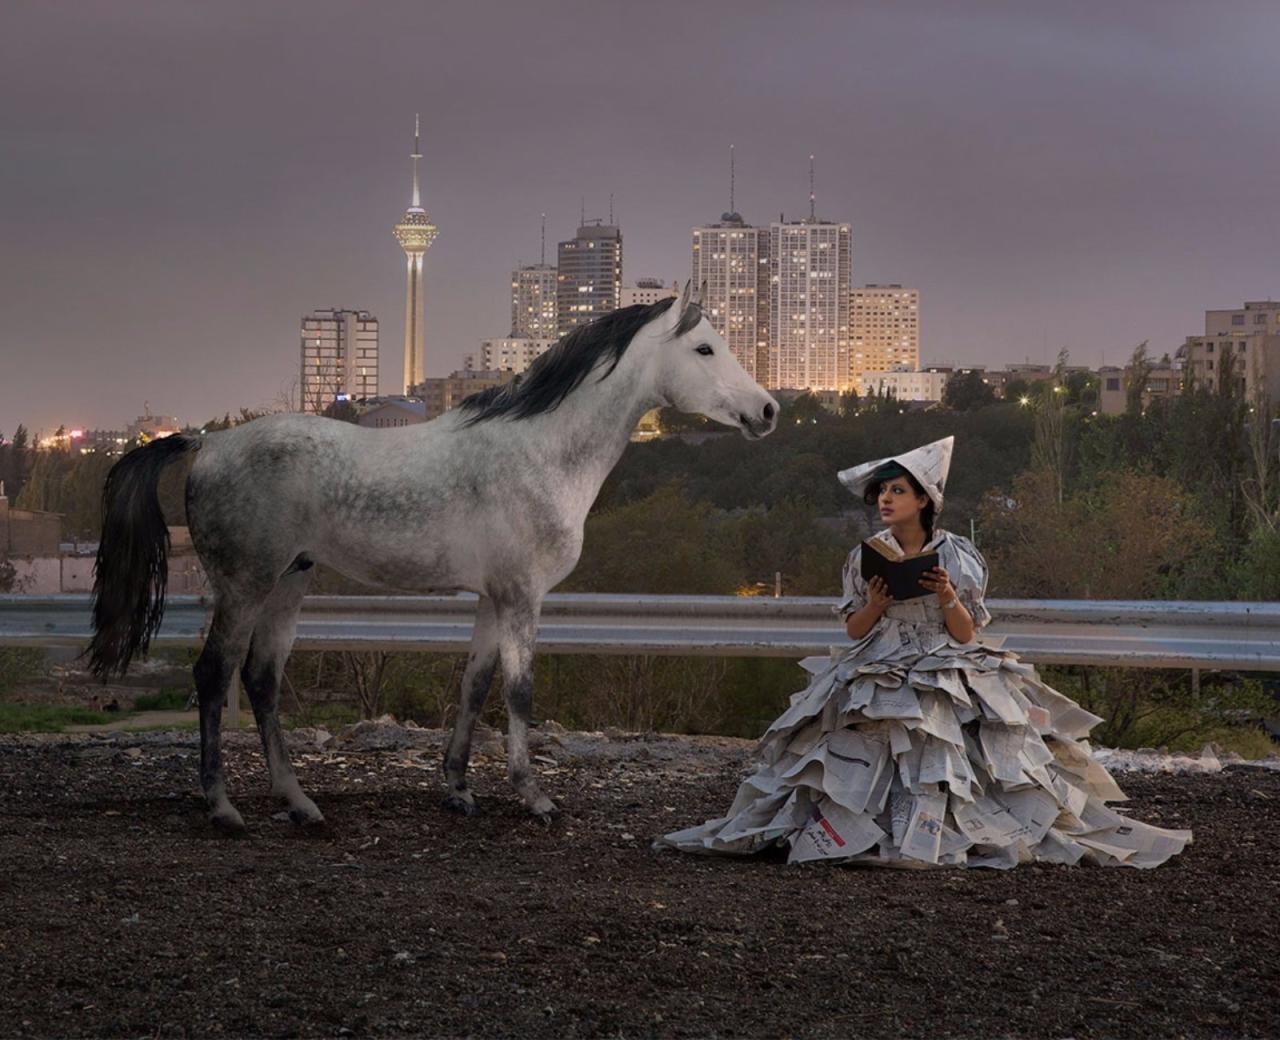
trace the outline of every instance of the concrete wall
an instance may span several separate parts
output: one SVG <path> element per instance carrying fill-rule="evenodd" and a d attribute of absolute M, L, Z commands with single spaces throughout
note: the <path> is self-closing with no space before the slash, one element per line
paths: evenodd
<path fill-rule="evenodd" d="M 12 509 L 6 498 L 0 495 L 0 551 L 10 556 L 44 556 L 57 554 L 61 535 L 61 514 L 46 512 Z"/>
<path fill-rule="evenodd" d="M 53 595 L 67 593 L 87 593 L 92 591 L 94 556 L 57 556 L 17 557 L 10 559 L 16 573 L 15 593 L 36 596 Z M 168 592 L 172 594 L 203 594 L 208 590 L 205 576 L 196 555 L 171 555 L 169 559 Z"/>

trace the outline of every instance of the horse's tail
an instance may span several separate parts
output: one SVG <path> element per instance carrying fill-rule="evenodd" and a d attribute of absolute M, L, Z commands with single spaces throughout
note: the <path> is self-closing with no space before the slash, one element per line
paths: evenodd
<path fill-rule="evenodd" d="M 95 562 L 92 612 L 94 633 L 87 652 L 92 673 L 105 680 L 113 674 L 123 675 L 135 653 L 145 654 L 162 621 L 167 580 L 168 529 L 156 493 L 162 470 L 170 463 L 201 445 L 199 436 L 177 434 L 155 440 L 126 454 L 109 472 L 103 489 L 101 538 Z"/>

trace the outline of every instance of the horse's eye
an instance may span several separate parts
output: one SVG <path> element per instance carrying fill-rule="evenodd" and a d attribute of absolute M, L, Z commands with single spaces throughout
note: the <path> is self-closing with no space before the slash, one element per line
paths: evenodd
<path fill-rule="evenodd" d="M 706 344 L 696 347 L 696 352 L 704 356 L 712 356 L 714 352 L 712 347 Z"/>

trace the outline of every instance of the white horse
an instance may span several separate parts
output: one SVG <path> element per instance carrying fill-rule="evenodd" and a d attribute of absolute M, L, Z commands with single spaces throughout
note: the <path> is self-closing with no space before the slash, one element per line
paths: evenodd
<path fill-rule="evenodd" d="M 237 668 L 253 706 L 275 794 L 284 798 L 296 823 L 321 823 L 323 815 L 301 789 L 290 763 L 277 716 L 279 686 L 314 563 L 322 563 L 356 580 L 413 592 L 468 590 L 480 596 L 456 723 L 444 762 L 448 808 L 471 814 L 476 804 L 465 780 L 473 729 L 500 663 L 508 712 L 508 777 L 529 810 L 546 821 L 557 811 L 531 772 L 526 738 L 532 703 L 532 663 L 541 602 L 578 562 L 587 513 L 643 413 L 669 404 L 734 427 L 753 440 L 773 431 L 778 403 L 747 375 L 686 289 L 681 299 L 619 309 L 569 334 L 516 381 L 469 397 L 456 409 L 426 424 L 387 430 L 302 415 L 274 415 L 210 435 L 174 435 L 132 451 L 111 469 L 104 490 L 104 524 L 95 570 L 93 639 L 87 652 L 98 676 L 123 673 L 134 653 L 145 652 L 162 619 L 168 537 L 155 492 L 162 468 L 185 453 L 197 452 L 186 487 L 188 524 L 213 593 L 213 614 L 205 646 L 194 668 L 201 722 L 201 783 L 213 824 L 239 831 L 244 822 L 226 794 L 219 738 L 220 710 Z"/>

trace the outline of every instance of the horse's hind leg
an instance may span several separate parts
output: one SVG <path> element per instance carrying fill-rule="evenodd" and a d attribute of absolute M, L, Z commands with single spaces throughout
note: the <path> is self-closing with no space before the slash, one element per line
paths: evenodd
<path fill-rule="evenodd" d="M 510 781 L 529 810 L 545 822 L 549 822 L 559 811 L 554 802 L 543 793 L 532 771 L 528 749 L 528 730 L 532 712 L 533 684 L 532 665 L 541 603 L 531 599 L 521 599 L 498 604 L 498 644 L 504 679 L 504 693 L 508 714 L 508 772 Z"/>
<path fill-rule="evenodd" d="M 303 793 L 292 767 L 278 718 L 279 693 L 285 666 L 296 632 L 297 620 L 304 595 L 310 583 L 310 569 L 292 570 L 282 577 L 265 601 L 257 624 L 254 628 L 248 654 L 241 672 L 242 682 L 252 704 L 268 767 L 272 793 L 288 802 L 289 817 L 296 823 L 306 825 L 323 823 L 323 817 L 313 801 Z"/>
<path fill-rule="evenodd" d="M 482 595 L 478 603 L 470 652 L 462 681 L 458 714 L 444 762 L 444 767 L 448 789 L 444 804 L 447 809 L 468 814 L 475 812 L 475 800 L 465 781 L 475 724 L 482 710 L 490 690 L 498 659 L 496 624 L 493 600 Z"/>
<path fill-rule="evenodd" d="M 247 595 L 232 597 L 220 594 L 204 647 L 194 668 L 199 704 L 201 743 L 200 779 L 212 823 L 227 830 L 238 831 L 244 828 L 243 818 L 227 798 L 220 748 L 221 711 L 234 676 L 246 654 L 257 611 L 253 598 Z"/>

